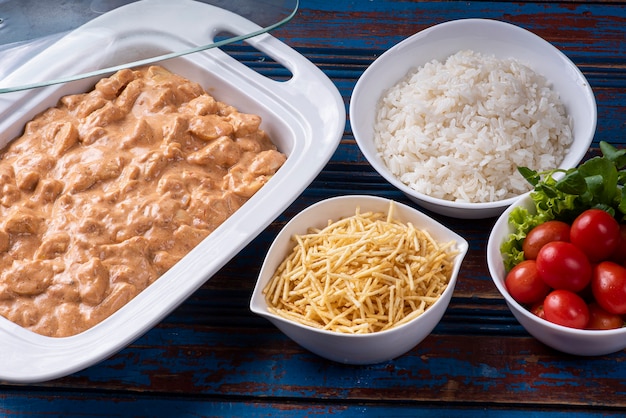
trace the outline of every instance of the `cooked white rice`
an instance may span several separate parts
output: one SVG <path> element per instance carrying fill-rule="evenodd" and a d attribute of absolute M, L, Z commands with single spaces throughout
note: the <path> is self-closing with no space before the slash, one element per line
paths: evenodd
<path fill-rule="evenodd" d="M 555 168 L 560 164 L 572 141 L 572 126 L 559 97 L 551 88 L 546 79 L 515 59 L 500 59 L 470 51 L 459 51 L 444 62 L 432 61 L 410 73 L 400 82 L 386 92 L 379 102 L 374 129 L 374 138 L 380 156 L 395 176 L 412 189 L 433 197 L 460 202 L 490 202 L 516 196 L 530 189 L 530 184 L 516 171 L 519 165 L 540 171 Z"/>

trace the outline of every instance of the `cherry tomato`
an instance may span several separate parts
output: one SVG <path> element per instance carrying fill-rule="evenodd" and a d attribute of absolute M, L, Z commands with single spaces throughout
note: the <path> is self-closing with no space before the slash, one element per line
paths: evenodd
<path fill-rule="evenodd" d="M 531 306 L 530 311 L 530 312 L 539 317 L 543 319 L 545 319 L 545 314 L 543 306 L 543 300 L 541 303 L 537 303 Z"/>
<path fill-rule="evenodd" d="M 586 328 L 594 330 L 602 330 L 617 329 L 624 326 L 624 321 L 620 315 L 610 313 L 595 302 L 588 304 L 590 318 Z"/>
<path fill-rule="evenodd" d="M 579 215 L 572 224 L 570 232 L 570 240 L 586 254 L 590 261 L 597 262 L 606 259 L 611 256 L 619 244 L 621 238 L 619 225 L 615 218 L 605 211 L 600 209 L 588 209 Z"/>
<path fill-rule="evenodd" d="M 551 220 L 537 226 L 530 231 L 528 233 L 522 244 L 522 249 L 524 253 L 524 258 L 528 260 L 535 260 L 540 249 L 549 242 L 556 241 L 570 241 L 570 226 L 564 222 L 555 220 Z"/>
<path fill-rule="evenodd" d="M 600 263 L 595 267 L 592 280 L 592 290 L 595 298 L 599 305 L 609 312 L 615 314 L 622 315 L 626 314 L 626 268 L 616 263 L 609 261 L 605 261 Z"/>
<path fill-rule="evenodd" d="M 536 264 L 535 260 L 524 260 L 513 268 L 506 276 L 505 283 L 507 289 L 513 298 L 518 302 L 522 304 L 531 304 L 543 300 L 551 289 L 538 275 Z"/>
<path fill-rule="evenodd" d="M 592 274 L 592 268 L 590 263 L 585 254 L 577 247 L 572 243 L 560 241 L 555 241 L 545 244 L 538 254 L 536 262 L 538 274 L 546 284 L 554 289 L 563 289 L 578 292 L 582 290 L 589 284 Z"/>
<path fill-rule="evenodd" d="M 571 328 L 584 329 L 589 321 L 590 316 L 587 305 L 583 299 L 579 297 L 576 293 L 566 290 L 559 289 L 553 291 L 546 296 L 543 305 L 545 319 L 554 323 Z"/>
<path fill-rule="evenodd" d="M 620 237 L 621 235 L 620 241 L 610 258 L 610 260 L 615 262 L 619 264 L 624 264 L 626 261 L 626 224 L 620 224 Z"/>

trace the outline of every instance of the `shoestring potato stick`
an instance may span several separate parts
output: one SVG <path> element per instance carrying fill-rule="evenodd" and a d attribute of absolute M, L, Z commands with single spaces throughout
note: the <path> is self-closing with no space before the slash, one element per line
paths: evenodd
<path fill-rule="evenodd" d="M 334 222 L 330 220 L 324 229 L 310 228 L 305 235 L 293 235 L 294 248 L 279 266 L 264 291 L 269 310 L 275 314 L 302 324 L 326 330 L 345 333 L 360 334 L 382 331 L 398 326 L 417 317 L 436 302 L 446 288 L 452 274 L 454 257 L 458 253 L 454 248 L 455 242 L 438 243 L 425 231 L 417 229 L 410 223 L 403 223 L 393 218 L 393 201 L 386 214 L 381 212 L 361 212 L 357 207 L 355 215 Z"/>

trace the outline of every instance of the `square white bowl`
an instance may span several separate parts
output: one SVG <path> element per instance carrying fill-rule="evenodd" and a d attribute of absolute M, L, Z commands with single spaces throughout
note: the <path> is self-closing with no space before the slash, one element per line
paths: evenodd
<path fill-rule="evenodd" d="M 251 311 L 267 319 L 295 342 L 312 352 L 327 359 L 346 364 L 373 364 L 390 360 L 407 352 L 428 336 L 442 318 L 448 306 L 455 288 L 462 262 L 469 248 L 467 240 L 418 210 L 398 202 L 394 202 L 394 218 L 403 222 L 411 222 L 415 228 L 428 231 L 435 240 L 442 243 L 452 241 L 457 243 L 451 248 L 458 252 L 454 259 L 453 270 L 447 287 L 439 299 L 422 314 L 409 322 L 388 330 L 366 334 L 348 334 L 318 329 L 289 320 L 270 312 L 263 290 L 268 284 L 279 265 L 293 249 L 292 235 L 306 233 L 310 227 L 323 228 L 331 220 L 335 221 L 355 214 L 357 207 L 362 213 L 370 211 L 387 213 L 391 200 L 384 198 L 365 195 L 349 195 L 327 199 L 310 206 L 291 219 L 279 233 L 270 248 L 262 266 L 250 303 Z"/>

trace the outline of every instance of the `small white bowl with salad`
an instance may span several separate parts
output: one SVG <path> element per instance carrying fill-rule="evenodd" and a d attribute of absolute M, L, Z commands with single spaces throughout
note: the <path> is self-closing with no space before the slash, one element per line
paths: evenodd
<path fill-rule="evenodd" d="M 603 140 L 600 144 L 601 155 L 588 159 L 576 168 L 538 173 L 528 168 L 520 168 L 520 172 L 534 186 L 533 190 L 520 198 L 498 218 L 490 235 L 487 247 L 487 262 L 492 279 L 515 317 L 530 334 L 548 346 L 565 353 L 583 356 L 605 355 L 626 349 L 626 203 L 626 149 L 618 149 Z"/>

